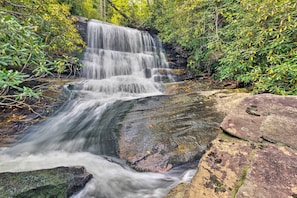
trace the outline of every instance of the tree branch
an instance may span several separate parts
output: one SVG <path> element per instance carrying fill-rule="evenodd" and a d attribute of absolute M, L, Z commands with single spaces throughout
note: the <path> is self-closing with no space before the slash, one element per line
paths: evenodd
<path fill-rule="evenodd" d="M 131 23 L 132 22 L 134 22 L 134 20 L 132 19 L 124 13 L 117 8 L 110 0 L 107 0 L 107 1 L 111 6 L 113 8 L 121 15 Z"/>

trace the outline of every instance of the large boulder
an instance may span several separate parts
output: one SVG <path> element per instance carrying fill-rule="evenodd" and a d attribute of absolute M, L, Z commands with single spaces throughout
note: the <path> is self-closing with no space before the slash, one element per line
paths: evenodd
<path fill-rule="evenodd" d="M 92 175 L 86 172 L 85 167 L 57 167 L 57 168 L 41 170 L 24 172 L 10 173 L 11 172 L 0 173 L 0 193 L 1 197 L 20 197 L 24 198 L 39 197 L 69 197 L 74 194 L 81 190 L 92 177 Z"/>
<path fill-rule="evenodd" d="M 141 99 L 137 100 L 134 105 L 129 111 L 121 123 L 119 146 L 119 154 L 121 158 L 127 160 L 130 165 L 138 170 L 147 171 L 164 172 L 175 166 L 182 164 L 199 160 L 202 155 L 209 144 L 217 135 L 219 130 L 219 124 L 222 120 L 222 114 L 217 112 L 214 106 L 214 100 L 194 93 L 190 94 L 184 94 L 175 95 L 164 95 Z"/>
<path fill-rule="evenodd" d="M 297 145 L 297 130 L 296 126 L 297 116 L 297 96 L 278 96 L 270 94 L 263 94 L 246 97 L 228 111 L 223 110 L 228 113 L 221 125 L 224 132 L 219 133 L 218 137 L 212 141 L 212 145 L 203 156 L 200 161 L 197 172 L 191 184 L 177 193 L 173 190 L 169 193 L 168 197 L 172 198 L 183 197 L 198 197 L 227 198 L 231 197 L 246 198 L 250 197 L 257 198 L 267 198 L 265 197 L 275 198 L 286 197 L 297 198 L 297 153 L 296 149 Z M 223 98 L 228 98 L 228 94 L 221 98 L 215 98 L 219 101 Z"/>
<path fill-rule="evenodd" d="M 269 94 L 262 94 L 245 98 L 231 113 L 227 115 L 221 125 L 223 130 L 228 133 L 239 138 L 259 142 L 266 141 L 283 144 L 296 149 L 297 147 L 297 96 L 280 96 Z"/>

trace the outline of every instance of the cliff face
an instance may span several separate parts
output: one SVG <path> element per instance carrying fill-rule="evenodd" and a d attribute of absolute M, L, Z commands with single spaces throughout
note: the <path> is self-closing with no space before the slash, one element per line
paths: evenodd
<path fill-rule="evenodd" d="M 82 17 L 78 16 L 77 19 L 78 17 L 78 21 L 76 23 L 76 27 L 79 33 L 85 42 L 87 41 L 87 24 L 89 19 L 87 18 Z"/>

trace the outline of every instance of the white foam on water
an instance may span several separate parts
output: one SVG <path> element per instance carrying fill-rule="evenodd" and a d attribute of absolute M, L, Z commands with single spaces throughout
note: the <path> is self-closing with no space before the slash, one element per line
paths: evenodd
<path fill-rule="evenodd" d="M 106 133 L 110 126 L 103 123 L 112 124 L 113 119 L 106 111 L 114 111 L 113 107 L 119 101 L 127 101 L 132 99 L 161 94 L 162 83 L 154 81 L 158 74 L 156 68 L 168 69 L 168 65 L 160 48 L 160 44 L 149 33 L 129 28 L 121 27 L 92 20 L 88 25 L 88 47 L 84 54 L 83 65 L 83 75 L 85 79 L 72 85 L 72 92 L 76 92 L 76 97 L 70 101 L 53 116 L 29 129 L 23 139 L 13 147 L 0 149 L 0 172 L 18 172 L 52 168 L 60 166 L 84 166 L 94 177 L 80 193 L 74 196 L 83 198 L 87 197 L 126 198 L 155 198 L 162 197 L 173 187 L 182 182 L 189 182 L 195 173 L 195 170 L 179 171 L 178 174 L 162 173 L 137 172 L 128 167 L 124 162 L 113 155 L 112 151 L 113 136 Z"/>

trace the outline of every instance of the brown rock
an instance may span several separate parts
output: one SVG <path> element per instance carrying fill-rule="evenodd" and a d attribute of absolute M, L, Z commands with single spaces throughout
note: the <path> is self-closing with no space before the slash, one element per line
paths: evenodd
<path fill-rule="evenodd" d="M 268 94 L 263 94 L 244 98 L 237 106 L 229 109 L 229 113 L 225 118 L 221 126 L 223 130 L 233 136 L 228 136 L 222 133 L 212 142 L 212 146 L 201 159 L 196 176 L 194 177 L 189 190 L 184 190 L 185 197 L 197 197 L 201 198 L 205 197 L 220 198 L 225 197 L 252 198 L 266 198 L 297 197 L 297 150 L 297 129 L 296 125 L 297 117 L 297 97 L 287 97 Z M 218 105 L 222 102 L 223 97 L 218 99 Z M 224 112 L 228 112 L 228 109 L 221 108 Z"/>
<path fill-rule="evenodd" d="M 245 98 L 231 113 L 227 115 L 221 125 L 222 129 L 228 133 L 243 139 L 261 142 L 263 139 L 267 141 L 284 144 L 297 149 L 297 96 L 280 96 L 269 94 L 262 94 Z"/>
<path fill-rule="evenodd" d="M 181 184 L 171 190 L 164 198 L 184 198 L 188 197 L 187 190 L 189 190 L 189 189 L 191 185 L 190 183 L 181 183 Z"/>
<path fill-rule="evenodd" d="M 217 198 L 229 198 L 234 196 L 240 185 L 241 179 L 245 172 L 249 164 L 249 159 L 253 152 L 253 146 L 251 146 L 251 143 L 237 139 L 229 137 L 222 133 L 212 142 L 212 147 L 205 154 L 201 159 L 198 170 L 195 177 L 193 178 L 190 189 L 185 197 L 196 198 Z"/>
<path fill-rule="evenodd" d="M 264 198 L 268 197 L 271 198 L 292 197 L 297 195 L 297 152 L 289 148 L 270 144 L 266 146 L 262 149 L 258 149 L 255 154 L 252 161 L 251 166 L 247 173 L 246 179 L 236 195 L 237 198 L 245 198 L 249 197 L 258 198 Z"/>

